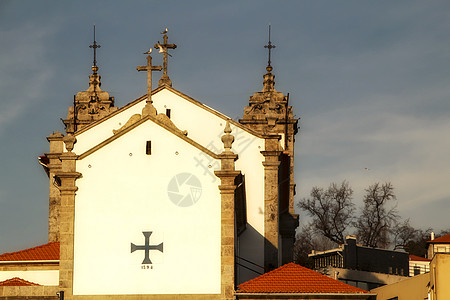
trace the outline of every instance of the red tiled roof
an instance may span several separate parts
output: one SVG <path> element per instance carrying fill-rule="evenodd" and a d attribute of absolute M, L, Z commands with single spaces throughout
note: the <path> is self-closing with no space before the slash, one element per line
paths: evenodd
<path fill-rule="evenodd" d="M 40 285 L 17 277 L 15 277 L 4 281 L 2 281 L 0 282 L 0 286 L 38 286 Z"/>
<path fill-rule="evenodd" d="M 23 261 L 46 260 L 59 260 L 60 245 L 59 242 L 52 242 L 47 244 L 15 252 L 9 253 L 5 253 L 0 256 L 0 261 Z"/>
<path fill-rule="evenodd" d="M 433 240 L 427 241 L 427 243 L 435 244 L 440 243 L 449 243 L 450 245 L 450 234 L 449 234 L 442 236 Z"/>
<path fill-rule="evenodd" d="M 342 293 L 351 294 L 368 293 L 367 291 L 354 287 L 311 270 L 294 263 L 290 263 L 264 274 L 256 278 L 246 282 L 238 286 L 238 292 L 247 293 L 328 293 Z"/>
<path fill-rule="evenodd" d="M 412 261 L 428 261 L 428 262 L 431 260 L 423 257 L 422 257 L 414 255 L 409 255 L 409 260 Z"/>

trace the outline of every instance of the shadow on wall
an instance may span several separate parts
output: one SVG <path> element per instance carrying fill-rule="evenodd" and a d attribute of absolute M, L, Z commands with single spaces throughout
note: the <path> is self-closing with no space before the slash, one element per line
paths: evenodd
<path fill-rule="evenodd" d="M 276 247 L 272 244 L 252 226 L 247 223 L 246 228 L 238 238 L 237 241 L 235 257 L 235 281 L 237 285 L 257 277 L 269 271 L 277 268 L 279 266 L 270 266 L 271 270 L 264 270 L 264 248 L 268 247 L 269 252 L 276 251 Z M 265 246 L 265 244 L 270 245 Z"/>

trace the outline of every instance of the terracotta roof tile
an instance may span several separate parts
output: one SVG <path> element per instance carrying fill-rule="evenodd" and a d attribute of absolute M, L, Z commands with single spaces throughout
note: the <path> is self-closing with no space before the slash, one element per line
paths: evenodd
<path fill-rule="evenodd" d="M 367 291 L 354 287 L 311 270 L 294 263 L 289 263 L 281 267 L 242 284 L 238 286 L 238 292 L 245 293 L 342 293 L 351 294 L 368 293 Z"/>
<path fill-rule="evenodd" d="M 16 277 L 3 281 L 0 282 L 0 286 L 39 286 L 39 284 L 28 281 L 25 280 L 17 277 Z"/>
<path fill-rule="evenodd" d="M 423 257 L 422 257 L 414 255 L 409 255 L 409 260 L 412 261 L 428 261 L 428 262 L 431 260 Z"/>
<path fill-rule="evenodd" d="M 53 242 L 47 244 L 15 252 L 9 253 L 5 253 L 0 256 L 0 261 L 23 261 L 46 260 L 59 260 L 59 254 L 60 246 L 59 242 Z"/>
<path fill-rule="evenodd" d="M 442 236 L 433 240 L 428 241 L 426 242 L 432 244 L 443 243 L 449 243 L 450 245 L 450 234 L 449 234 Z"/>

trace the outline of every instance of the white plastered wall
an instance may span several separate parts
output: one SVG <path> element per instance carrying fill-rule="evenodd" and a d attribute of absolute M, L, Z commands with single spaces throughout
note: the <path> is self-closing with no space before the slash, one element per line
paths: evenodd
<path fill-rule="evenodd" d="M 232 133 L 235 138 L 232 148 L 233 152 L 238 154 L 239 158 L 236 162 L 236 169 L 241 171 L 245 178 L 247 209 L 247 221 L 249 225 L 239 238 L 239 248 L 238 255 L 259 265 L 264 266 L 264 168 L 262 164 L 264 158 L 260 151 L 264 150 L 264 139 L 260 138 L 237 126 L 231 125 Z M 171 119 L 179 129 L 188 131 L 188 136 L 215 153 L 221 153 L 224 149 L 220 138 L 224 133 L 225 120 L 217 115 L 167 90 L 163 90 L 151 97 L 158 112 L 166 113 L 166 109 L 171 109 Z M 214 183 L 220 180 L 211 173 L 206 168 L 211 164 L 202 157 L 198 155 L 196 167 L 202 169 L 204 173 L 209 175 Z M 238 266 L 238 276 L 247 280 L 259 275 Z M 255 267 L 259 272 L 264 270 Z"/>
<path fill-rule="evenodd" d="M 76 183 L 79 189 L 76 194 L 74 256 L 74 294 L 79 295 L 114 294 L 220 294 L 220 238 L 221 232 L 220 195 L 217 183 L 211 182 L 209 177 L 196 167 L 193 158 L 200 150 L 149 120 L 84 159 L 77 161 L 77 171 L 83 175 Z M 172 202 L 174 189 L 173 181 L 181 173 L 193 175 L 200 184 L 201 193 L 198 197 L 198 185 L 194 182 L 197 201 L 189 207 L 183 207 Z M 137 250 L 131 254 L 131 244 L 144 245 L 143 231 L 151 231 L 150 245 L 157 245 L 163 242 L 163 252 L 152 250 L 148 253 L 153 264 L 143 264 L 145 250 Z M 192 192 L 192 186 L 180 184 L 178 194 L 186 195 Z M 146 155 L 146 143 L 151 140 L 151 155 Z"/>
<path fill-rule="evenodd" d="M 264 150 L 264 139 L 260 138 L 237 126 L 231 125 L 235 141 L 232 148 L 233 152 L 238 154 L 239 158 L 236 162 L 236 169 L 241 171 L 245 175 L 246 185 L 247 216 L 248 228 L 239 238 L 239 255 L 259 265 L 264 266 L 264 169 L 262 164 L 264 158 L 260 151 Z M 221 140 L 227 116 L 214 113 L 166 89 L 165 88 L 152 96 L 153 104 L 159 113 L 165 113 L 167 108 L 171 110 L 171 120 L 181 130 L 187 130 L 188 137 L 217 154 L 223 152 L 223 144 Z M 143 100 L 100 123 L 94 127 L 78 135 L 74 150 L 75 153 L 80 154 L 113 135 L 111 130 L 118 129 L 127 122 L 132 115 L 140 114 L 145 104 L 146 99 Z M 199 150 L 192 159 L 196 162 L 193 167 L 196 171 L 200 172 L 205 179 L 217 185 L 220 180 L 214 175 L 213 170 L 220 168 L 220 162 L 213 159 Z M 248 271 L 244 279 L 249 279 L 259 274 Z"/>

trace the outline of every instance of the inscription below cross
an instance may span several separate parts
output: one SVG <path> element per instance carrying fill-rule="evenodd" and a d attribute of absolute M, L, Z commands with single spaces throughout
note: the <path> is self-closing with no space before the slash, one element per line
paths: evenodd
<path fill-rule="evenodd" d="M 158 84 L 161 86 L 165 84 L 172 86 L 172 82 L 167 74 L 167 55 L 172 56 L 168 53 L 168 49 L 176 49 L 178 45 L 174 44 L 169 44 L 167 34 L 168 30 L 167 28 L 161 33 L 164 34 L 163 39 L 163 44 L 161 44 L 158 40 L 158 43 L 154 45 L 155 48 L 159 48 L 159 53 L 163 53 L 163 74 Z"/>
<path fill-rule="evenodd" d="M 143 54 L 148 54 L 147 59 L 147 65 L 145 66 L 137 66 L 137 71 L 147 71 L 147 103 L 152 103 L 151 97 L 152 85 L 152 71 L 161 71 L 163 67 L 159 66 L 152 66 L 152 58 L 150 54 L 152 52 L 152 48 L 147 52 Z"/>
<path fill-rule="evenodd" d="M 153 232 L 149 231 L 147 232 L 143 232 L 143 233 L 145 237 L 145 244 L 143 245 L 136 245 L 132 243 L 131 244 L 131 253 L 132 253 L 137 250 L 144 250 L 145 252 L 145 257 L 142 263 L 143 264 L 152 264 L 152 262 L 149 257 L 149 252 L 152 250 L 157 250 L 161 252 L 163 252 L 163 242 L 158 245 L 150 245 L 150 237 L 152 233 Z"/>

